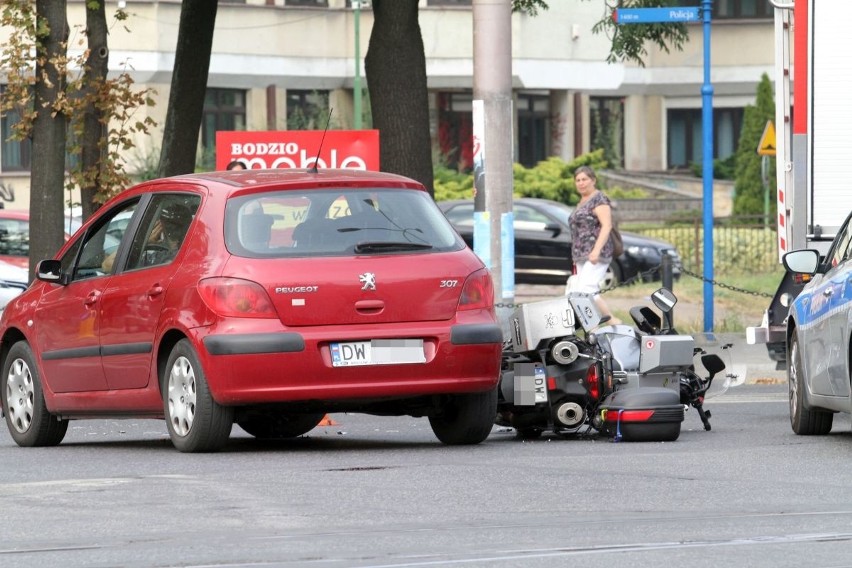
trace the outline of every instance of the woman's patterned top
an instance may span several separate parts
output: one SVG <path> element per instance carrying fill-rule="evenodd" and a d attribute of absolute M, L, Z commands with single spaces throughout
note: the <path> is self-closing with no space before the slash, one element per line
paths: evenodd
<path fill-rule="evenodd" d="M 601 225 L 594 211 L 596 207 L 603 205 L 611 205 L 610 200 L 601 191 L 596 190 L 595 194 L 586 202 L 577 206 L 571 215 L 569 221 L 572 237 L 572 256 L 574 262 L 587 261 L 596 241 L 601 229 Z M 601 259 L 608 262 L 613 258 L 613 243 L 608 239 L 600 254 Z"/>

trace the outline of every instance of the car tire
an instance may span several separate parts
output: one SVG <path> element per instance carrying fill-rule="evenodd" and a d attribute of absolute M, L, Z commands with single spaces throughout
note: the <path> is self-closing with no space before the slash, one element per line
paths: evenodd
<path fill-rule="evenodd" d="M 802 365 L 801 349 L 796 331 L 793 331 L 788 350 L 788 365 L 787 369 L 790 417 L 792 430 L 798 435 L 825 435 L 829 433 L 832 427 L 833 413 L 826 411 L 807 408 L 805 378 Z"/>
<path fill-rule="evenodd" d="M 237 424 L 249 434 L 259 439 L 277 439 L 292 438 L 300 436 L 315 428 L 324 418 L 325 413 L 295 414 L 289 414 L 275 411 L 255 410 L 247 413 L 244 417 L 238 418 Z"/>
<path fill-rule="evenodd" d="M 5 388 L 3 393 L 6 422 L 11 436 L 18 445 L 24 447 L 41 447 L 58 445 L 63 439 L 67 431 L 69 421 L 59 419 L 48 411 L 44 398 L 42 380 L 32 349 L 26 341 L 20 341 L 11 346 L 3 368 Z"/>
<path fill-rule="evenodd" d="M 600 290 L 606 290 L 618 286 L 622 281 L 622 275 L 620 267 L 615 260 L 613 260 L 600 283 Z"/>
<path fill-rule="evenodd" d="M 497 407 L 497 388 L 481 393 L 450 395 L 444 400 L 443 405 L 435 415 L 429 417 L 431 428 L 438 439 L 443 443 L 449 445 L 472 445 L 480 443 L 486 439 L 491 432 L 495 419 Z"/>
<path fill-rule="evenodd" d="M 217 451 L 228 441 L 233 423 L 233 408 L 222 406 L 213 399 L 197 354 L 187 339 L 183 339 L 176 344 L 169 356 L 161 382 L 165 416 L 171 441 L 179 451 L 188 453 Z"/>

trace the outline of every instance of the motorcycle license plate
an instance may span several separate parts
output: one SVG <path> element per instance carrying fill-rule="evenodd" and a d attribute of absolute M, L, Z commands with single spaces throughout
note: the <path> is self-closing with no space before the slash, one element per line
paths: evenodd
<path fill-rule="evenodd" d="M 383 339 L 379 340 L 348 342 L 337 342 L 330 345 L 332 364 L 335 367 L 396 364 L 410 364 L 425 363 L 425 356 L 422 339 Z"/>

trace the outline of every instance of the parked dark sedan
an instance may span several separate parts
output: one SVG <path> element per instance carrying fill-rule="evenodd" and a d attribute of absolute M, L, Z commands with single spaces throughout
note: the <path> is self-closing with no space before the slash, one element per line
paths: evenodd
<path fill-rule="evenodd" d="M 515 198 L 513 203 L 515 242 L 515 279 L 517 283 L 544 284 L 564 284 L 572 272 L 571 237 L 568 219 L 574 208 L 552 200 L 532 198 Z M 659 268 L 664 250 L 672 257 L 674 278 L 679 277 L 681 270 L 681 259 L 674 245 L 664 241 L 632 233 L 621 231 L 624 244 L 624 253 L 613 262 L 601 287 L 606 288 L 629 279 L 640 278 L 645 281 L 660 280 Z M 473 216 L 474 206 L 472 200 L 450 200 L 438 202 L 440 208 L 469 246 L 473 247 Z"/>

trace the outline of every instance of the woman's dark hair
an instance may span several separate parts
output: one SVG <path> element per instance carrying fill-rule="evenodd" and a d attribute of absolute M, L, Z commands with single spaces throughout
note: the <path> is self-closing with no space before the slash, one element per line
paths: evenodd
<path fill-rule="evenodd" d="M 596 181 L 596 175 L 593 169 L 589 166 L 579 166 L 574 172 L 574 177 L 582 173 L 589 177 L 592 181 Z"/>
<path fill-rule="evenodd" d="M 238 160 L 233 160 L 235 161 L 231 161 L 226 167 L 226 170 L 232 170 L 237 168 L 244 169 L 248 169 L 246 166 L 242 161 Z"/>

